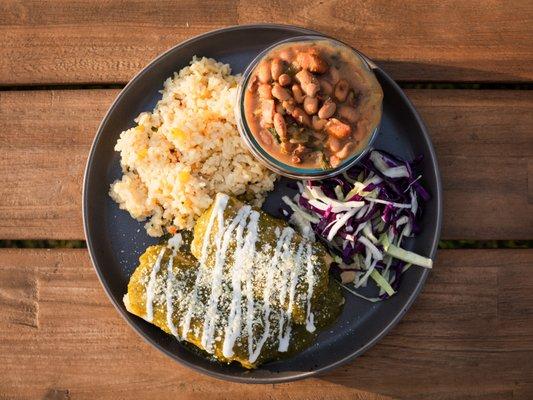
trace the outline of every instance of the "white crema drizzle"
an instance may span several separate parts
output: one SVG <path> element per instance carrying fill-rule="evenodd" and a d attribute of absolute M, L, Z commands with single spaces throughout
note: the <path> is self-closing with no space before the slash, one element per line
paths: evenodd
<path fill-rule="evenodd" d="M 145 305 L 146 316 L 145 317 L 147 321 L 152 322 L 153 320 L 153 303 L 155 295 L 156 283 L 157 274 L 160 270 L 161 264 L 162 259 L 167 248 L 162 248 L 158 256 L 150 274 L 150 278 L 146 290 L 146 307 Z"/>
<path fill-rule="evenodd" d="M 263 316 L 264 320 L 263 323 L 264 329 L 263 334 L 257 344 L 255 349 L 249 355 L 249 361 L 253 363 L 256 361 L 264 345 L 270 334 L 270 324 L 271 302 L 270 300 L 272 289 L 274 282 L 274 276 L 281 257 L 281 251 L 285 246 L 289 246 L 293 236 L 294 236 L 295 232 L 292 228 L 285 227 L 282 232 L 277 242 L 271 266 L 268 269 L 265 287 L 263 293 Z"/>
<path fill-rule="evenodd" d="M 314 266 L 312 260 L 312 248 L 311 243 L 307 243 L 306 247 L 307 249 L 307 256 L 306 261 L 307 265 L 306 278 L 308 287 L 307 294 L 307 298 L 306 327 L 307 331 L 312 332 L 316 330 L 314 323 L 314 315 L 311 310 L 311 302 L 315 281 L 315 277 L 313 272 Z"/>
<path fill-rule="evenodd" d="M 297 296 L 298 277 L 304 273 L 308 289 L 306 299 L 306 328 L 310 333 L 315 331 L 314 316 L 311 310 L 311 300 L 315 283 L 312 244 L 305 240 L 301 241 L 294 254 L 291 247 L 295 232 L 292 228 L 286 227 L 282 229 L 276 228 L 276 243 L 272 257 L 265 269 L 256 271 L 254 265 L 260 262 L 256 253 L 256 246 L 259 236 L 259 222 L 260 214 L 246 205 L 240 208 L 232 220 L 224 221 L 224 213 L 229 200 L 229 196 L 218 194 L 204 234 L 196 281 L 184 307 L 185 313 L 180 325 L 183 340 L 187 338 L 195 309 L 200 305 L 198 295 L 205 277 L 210 275 L 210 295 L 203 314 L 203 325 L 201 343 L 205 350 L 212 353 L 214 343 L 218 338 L 215 333 L 221 317 L 219 308 L 220 298 L 223 294 L 225 265 L 228 257 L 233 258 L 233 266 L 228 278 L 232 291 L 227 320 L 223 328 L 223 338 L 222 353 L 227 358 L 234 356 L 234 347 L 244 327 L 248 338 L 248 360 L 252 363 L 257 360 L 267 340 L 271 335 L 272 300 L 279 302 L 279 315 L 273 315 L 279 319 L 278 344 L 278 351 L 283 352 L 288 351 L 291 335 L 291 317 Z M 172 334 L 178 336 L 177 328 L 173 322 L 173 291 L 177 283 L 173 271 L 173 258 L 181 245 L 182 237 L 177 235 L 168 242 L 173 253 L 167 265 L 166 300 L 167 324 Z M 261 276 L 265 274 L 263 292 L 263 307 L 259 312 L 263 332 L 257 343 L 254 343 L 254 316 L 256 309 L 253 280 L 257 276 Z M 160 253 L 153 268 L 147 288 L 146 319 L 153 320 L 153 299 L 155 295 L 156 276 L 160 268 L 165 248 Z M 214 263 L 212 270 L 206 265 L 210 246 L 214 247 L 213 257 Z M 218 228 L 214 240 L 210 237 L 216 222 Z M 236 243 L 232 254 L 228 254 L 233 237 Z M 245 299 L 245 313 L 242 308 Z"/>
<path fill-rule="evenodd" d="M 165 294 L 166 300 L 166 313 L 167 325 L 172 335 L 179 337 L 177 329 L 173 321 L 173 315 L 174 311 L 173 306 L 173 292 L 176 285 L 176 280 L 173 271 L 173 261 L 182 244 L 182 236 L 178 233 L 171 238 L 168 242 L 167 247 L 172 250 L 172 255 L 169 259 L 167 266 L 167 277 Z"/>
<path fill-rule="evenodd" d="M 281 314 L 282 318 L 280 318 L 280 327 L 278 337 L 279 342 L 278 351 L 283 352 L 287 352 L 290 341 L 290 337 L 292 329 L 291 324 L 291 317 L 294 305 L 296 294 L 296 290 L 298 279 L 298 275 L 300 271 L 300 264 L 297 264 L 296 266 L 290 269 L 289 283 L 288 290 L 289 300 L 286 313 Z M 295 260 L 300 260 L 303 254 L 305 247 L 305 242 L 301 241 L 295 256 Z M 287 321 L 285 329 L 284 328 L 284 315 L 287 315 Z"/>
<path fill-rule="evenodd" d="M 223 226 L 223 213 L 230 198 L 226 195 L 217 195 L 210 218 L 207 225 L 202 245 L 201 254 L 198 271 L 193 290 L 189 298 L 187 310 L 185 317 L 183 318 L 182 331 L 182 335 L 186 340 L 190 327 L 191 319 L 198 300 L 198 291 L 202 278 L 202 273 L 205 268 L 205 264 L 207 259 L 207 251 L 210 241 L 210 235 L 215 221 L 220 214 L 222 214 L 222 218 L 219 219 L 219 225 L 221 221 Z M 218 233 L 222 233 L 220 229 Z"/>
<path fill-rule="evenodd" d="M 236 249 L 234 255 L 234 264 L 231 281 L 233 290 L 227 326 L 225 328 L 223 347 L 223 355 L 228 358 L 234 355 L 233 348 L 237 339 L 241 335 L 242 315 L 241 305 L 242 301 L 242 281 L 252 289 L 249 307 L 247 314 L 247 327 L 249 320 L 251 326 L 253 315 L 253 289 L 251 286 L 251 280 L 252 262 L 255 252 L 255 248 L 258 237 L 258 228 L 259 212 L 253 211 L 249 215 L 248 231 L 243 243 L 243 236 L 246 225 L 246 219 L 241 220 L 237 228 L 236 239 Z M 245 291 L 248 293 L 246 286 Z"/>
<path fill-rule="evenodd" d="M 217 245 L 215 256 L 215 265 L 213 269 L 213 278 L 211 286 L 211 294 L 208 304 L 208 308 L 205 316 L 202 334 L 202 345 L 208 352 L 212 351 L 214 337 L 215 325 L 219 317 L 218 301 L 223 291 L 222 287 L 225 262 L 230 242 L 234 231 L 241 222 L 246 220 L 251 210 L 251 206 L 243 206 L 238 212 L 235 218 L 229 224 L 222 236 L 222 241 L 216 241 Z M 223 212 L 218 218 L 222 223 L 219 222 L 219 230 L 223 231 L 224 227 L 223 222 Z"/>
<path fill-rule="evenodd" d="M 257 237 L 259 213 L 253 215 L 254 219 L 251 218 L 249 230 L 247 237 L 255 232 L 256 238 L 251 237 L 250 239 L 253 243 L 253 246 L 247 247 L 247 253 L 249 257 L 244 265 L 245 269 L 244 277 L 246 301 L 246 328 L 248 340 L 248 353 L 252 354 L 254 345 L 253 336 L 253 323 L 255 306 L 253 289 L 252 272 L 254 264 L 255 244 Z"/>

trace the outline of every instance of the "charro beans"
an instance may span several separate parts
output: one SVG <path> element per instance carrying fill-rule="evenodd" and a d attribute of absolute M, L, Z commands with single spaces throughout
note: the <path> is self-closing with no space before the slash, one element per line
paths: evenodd
<path fill-rule="evenodd" d="M 315 42 L 299 42 L 283 44 L 271 51 L 257 66 L 248 79 L 244 108 L 248 125 L 260 144 L 283 163 L 298 165 L 307 168 L 334 168 L 363 146 L 372 129 L 376 127 L 380 117 L 382 92 L 374 76 L 351 57 L 348 50 L 333 46 L 326 41 L 319 40 Z"/>

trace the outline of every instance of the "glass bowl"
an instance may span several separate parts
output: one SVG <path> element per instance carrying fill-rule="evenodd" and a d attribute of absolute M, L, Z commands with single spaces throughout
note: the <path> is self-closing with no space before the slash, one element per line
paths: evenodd
<path fill-rule="evenodd" d="M 235 115 L 238 129 L 241 136 L 251 153 L 263 164 L 268 168 L 278 174 L 296 179 L 317 180 L 326 178 L 338 175 L 357 163 L 372 147 L 378 133 L 381 119 L 376 126 L 368 136 L 367 141 L 365 145 L 341 162 L 338 166 L 325 169 L 321 168 L 305 168 L 287 164 L 277 159 L 264 149 L 252 132 L 247 121 L 244 106 L 245 93 L 250 79 L 257 66 L 266 57 L 274 50 L 281 46 L 292 43 L 298 43 L 314 41 L 324 41 L 333 46 L 348 50 L 348 54 L 360 62 L 360 65 L 375 77 L 375 75 L 368 59 L 358 51 L 343 43 L 325 36 L 317 35 L 307 35 L 305 36 L 298 36 L 280 41 L 267 48 L 254 58 L 244 72 L 238 88 L 237 102 L 235 108 Z M 382 102 L 381 100 L 380 110 L 382 116 Z"/>

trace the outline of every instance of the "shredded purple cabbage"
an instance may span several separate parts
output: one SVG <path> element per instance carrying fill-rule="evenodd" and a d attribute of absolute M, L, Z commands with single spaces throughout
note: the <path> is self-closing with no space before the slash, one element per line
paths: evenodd
<path fill-rule="evenodd" d="M 403 160 L 387 152 L 374 150 L 363 158 L 358 164 L 341 175 L 320 181 L 306 182 L 294 200 L 304 212 L 315 218 L 319 222 L 310 224 L 317 240 L 327 245 L 333 254 L 339 256 L 331 267 L 335 277 L 345 271 L 356 271 L 362 275 L 369 269 L 368 260 L 374 261 L 372 265 L 376 271 L 385 276 L 391 288 L 397 291 L 400 285 L 401 276 L 409 263 L 388 255 L 382 242 L 384 237 L 399 248 L 404 237 L 412 237 L 420 232 L 420 228 L 416 221 L 422 212 L 422 203 L 430 199 L 430 195 L 420 182 L 420 177 L 415 174 L 415 167 L 423 158 L 417 157 L 411 162 Z M 335 232 L 335 222 L 344 216 L 349 219 Z M 364 206 L 341 206 L 347 202 L 364 202 Z M 382 300 L 391 296 L 382 290 L 377 296 Z M 310 200 L 322 202 L 321 208 L 314 206 Z M 288 210 L 286 215 L 291 215 L 293 210 Z M 364 185 L 354 189 L 360 182 Z M 345 214 L 351 210 L 351 217 Z M 334 238 L 328 240 L 330 233 Z M 335 208 L 342 210 L 335 212 Z M 382 258 L 376 258 L 381 254 Z"/>

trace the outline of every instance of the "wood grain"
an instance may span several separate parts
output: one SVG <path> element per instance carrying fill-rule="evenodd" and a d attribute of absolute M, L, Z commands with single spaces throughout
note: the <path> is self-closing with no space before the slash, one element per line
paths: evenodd
<path fill-rule="evenodd" d="M 533 237 L 533 206 L 531 192 L 533 181 L 533 137 L 531 129 L 533 125 L 533 91 L 410 90 L 408 93 L 426 121 L 437 151 L 444 185 L 444 214 L 443 239 L 529 239 Z M 16 91 L 0 92 L 0 125 L 4 127 L 0 132 L 0 176 L 4 177 L 0 189 L 0 238 L 13 239 L 78 239 L 83 238 L 81 219 L 81 190 L 82 176 L 88 151 L 99 122 L 118 90 L 56 90 L 50 91 Z"/>
<path fill-rule="evenodd" d="M 219 382 L 176 364 L 149 346 L 126 325 L 105 296 L 84 250 L 26 250 L 2 249 L 0 257 L 0 397 L 12 399 L 55 398 L 95 399 L 136 398 L 224 399 L 235 398 L 258 399 L 352 399 L 371 400 L 397 398 L 422 399 L 497 399 L 530 398 L 533 394 L 533 281 L 531 273 L 533 266 L 533 250 L 451 250 L 438 252 L 436 265 L 422 294 L 402 321 L 386 338 L 360 358 L 319 378 L 281 385 L 244 385 Z"/>
<path fill-rule="evenodd" d="M 377 0 L 364 2 L 304 0 L 266 2 L 261 0 L 157 1 L 141 0 L 129 2 L 118 0 L 72 2 L 67 0 L 48 1 L 6 0 L 0 5 L 0 85 L 127 82 L 135 73 L 159 53 L 192 36 L 229 25 L 268 22 L 294 24 L 314 29 L 336 37 L 356 47 L 385 67 L 396 79 L 438 81 L 531 81 L 533 77 L 533 28 L 533 2 L 526 0 L 517 0 L 510 4 L 500 1 L 416 0 L 399 4 L 385 0 Z"/>

